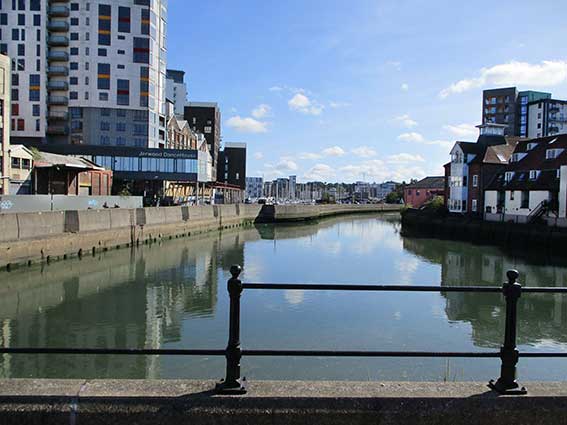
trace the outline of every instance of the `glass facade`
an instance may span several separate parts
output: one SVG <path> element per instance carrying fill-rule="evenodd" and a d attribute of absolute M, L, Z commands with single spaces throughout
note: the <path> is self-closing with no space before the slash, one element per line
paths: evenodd
<path fill-rule="evenodd" d="M 198 163 L 197 159 L 149 158 L 130 157 L 108 156 L 93 156 L 93 162 L 102 167 L 120 172 L 149 172 L 172 173 L 178 173 L 197 174 L 198 170 Z"/>

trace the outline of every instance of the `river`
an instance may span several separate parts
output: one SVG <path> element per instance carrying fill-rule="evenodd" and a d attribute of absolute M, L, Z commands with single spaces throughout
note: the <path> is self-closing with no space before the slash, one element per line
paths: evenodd
<path fill-rule="evenodd" d="M 458 242 L 401 237 L 399 215 L 365 215 L 326 219 L 314 224 L 272 225 L 212 233 L 199 238 L 177 239 L 132 250 L 125 250 L 0 273 L 0 343 L 5 347 L 175 348 L 225 348 L 229 321 L 226 285 L 231 264 L 243 265 L 242 280 L 249 282 L 439 285 L 501 285 L 509 268 L 519 269 L 521 282 L 530 286 L 567 286 L 567 263 L 556 266 L 505 253 L 501 249 Z M 242 299 L 242 346 L 251 349 L 300 349 L 497 351 L 503 339 L 504 305 L 498 294 L 372 293 L 288 291 L 246 291 Z M 258 358 L 243 358 L 242 369 L 247 379 L 356 380 L 432 380 L 437 381 L 486 380 L 499 376 L 499 359 L 416 359 Z M 217 379 L 224 375 L 224 358 L 206 357 L 135 356 L 4 355 L 0 357 L 0 376 L 7 378 L 179 378 Z M 563 295 L 526 294 L 518 301 L 520 350 L 533 351 L 564 351 L 567 347 L 567 304 Z M 520 359 L 519 378 L 523 380 L 567 380 L 567 359 Z"/>

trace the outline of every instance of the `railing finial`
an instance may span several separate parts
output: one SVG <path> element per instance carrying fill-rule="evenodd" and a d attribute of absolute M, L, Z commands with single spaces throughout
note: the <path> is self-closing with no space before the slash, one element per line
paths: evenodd
<path fill-rule="evenodd" d="M 507 272 L 508 283 L 511 284 L 512 284 L 516 283 L 518 278 L 519 278 L 519 272 L 516 270 L 512 269 Z"/>
<path fill-rule="evenodd" d="M 239 265 L 232 265 L 230 269 L 230 273 L 231 273 L 233 279 L 238 279 L 238 278 L 242 271 L 242 267 Z"/>

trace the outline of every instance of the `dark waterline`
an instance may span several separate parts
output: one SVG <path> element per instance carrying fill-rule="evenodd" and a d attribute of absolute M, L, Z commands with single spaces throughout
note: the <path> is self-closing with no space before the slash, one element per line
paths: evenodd
<path fill-rule="evenodd" d="M 517 268 L 521 274 L 520 281 L 530 286 L 567 286 L 567 266 L 531 264 L 524 258 L 507 255 L 497 248 L 450 241 L 401 237 L 399 216 L 364 216 L 327 219 L 315 224 L 263 225 L 255 228 L 213 234 L 200 238 L 176 240 L 132 250 L 125 250 L 0 274 L 0 343 L 5 347 L 173 348 L 225 348 L 228 328 L 226 282 L 231 264 L 243 264 L 243 280 L 250 282 L 395 284 L 432 285 L 501 285 L 509 268 Z M 248 291 L 242 298 L 242 345 L 248 349 L 316 349 L 444 351 L 492 351 L 499 348 L 503 337 L 504 305 L 499 294 L 369 293 L 290 291 Z M 248 379 L 437 380 L 487 380 L 499 375 L 498 359 L 414 359 L 244 358 L 242 366 Z M 50 356 L 0 355 L 0 376 L 10 378 L 28 377 L 77 378 L 221 378 L 224 368 L 224 358 L 187 357 Z M 519 341 L 523 351 L 564 351 L 567 347 L 567 306 L 564 295 L 524 295 L 519 302 Z M 567 360 L 521 359 L 519 370 L 522 380 L 567 380 Z"/>

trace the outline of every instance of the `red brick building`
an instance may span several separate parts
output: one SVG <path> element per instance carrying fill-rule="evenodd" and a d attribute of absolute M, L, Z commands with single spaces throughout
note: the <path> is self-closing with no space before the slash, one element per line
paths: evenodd
<path fill-rule="evenodd" d="M 420 181 L 406 186 L 404 189 L 404 201 L 406 205 L 410 205 L 414 208 L 419 208 L 437 196 L 444 197 L 445 189 L 445 178 L 442 176 L 430 176 L 432 177 L 427 177 Z"/>

